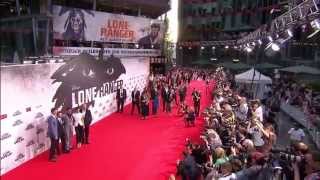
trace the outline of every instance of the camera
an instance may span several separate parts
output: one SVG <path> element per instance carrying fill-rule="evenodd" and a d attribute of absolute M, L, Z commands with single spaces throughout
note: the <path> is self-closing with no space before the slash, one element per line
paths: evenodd
<path fill-rule="evenodd" d="M 271 151 L 272 155 L 271 153 L 272 156 L 280 159 L 286 162 L 296 162 L 300 163 L 298 162 L 302 162 L 306 159 L 305 158 L 304 156 L 298 156 L 294 154 L 293 155 L 290 151 L 278 149 L 272 149 Z"/>

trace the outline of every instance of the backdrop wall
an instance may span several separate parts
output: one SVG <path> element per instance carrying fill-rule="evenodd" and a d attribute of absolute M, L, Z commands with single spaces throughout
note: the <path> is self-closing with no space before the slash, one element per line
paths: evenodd
<path fill-rule="evenodd" d="M 1 171 L 1 175 L 7 172 L 38 155 L 48 149 L 50 144 L 47 135 L 47 124 L 46 120 L 52 107 L 70 106 L 75 107 L 85 102 L 94 102 L 94 106 L 90 107 L 94 117 L 93 124 L 116 110 L 115 91 L 118 86 L 124 86 L 127 90 L 128 97 L 125 104 L 131 103 L 131 92 L 136 85 L 140 91 L 145 87 L 148 74 L 149 74 L 149 62 L 148 58 L 140 57 L 142 58 L 126 58 L 110 60 L 105 64 L 109 68 L 105 71 L 109 75 L 117 75 L 108 77 L 100 75 L 100 79 L 96 81 L 99 71 L 93 66 L 89 69 L 83 68 L 89 66 L 82 61 L 76 59 L 68 63 L 42 64 L 1 67 Z M 109 64 L 117 61 L 117 64 Z"/>

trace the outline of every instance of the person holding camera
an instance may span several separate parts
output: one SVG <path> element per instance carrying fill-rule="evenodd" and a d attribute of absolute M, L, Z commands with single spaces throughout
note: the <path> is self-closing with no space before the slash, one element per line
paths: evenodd
<path fill-rule="evenodd" d="M 191 107 L 188 111 L 185 118 L 186 124 L 187 127 L 192 126 L 190 125 L 195 126 L 195 115 L 196 117 L 194 109 Z"/>

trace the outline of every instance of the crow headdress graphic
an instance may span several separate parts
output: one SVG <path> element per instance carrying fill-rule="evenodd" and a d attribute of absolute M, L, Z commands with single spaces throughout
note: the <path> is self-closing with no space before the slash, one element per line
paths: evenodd
<path fill-rule="evenodd" d="M 85 18 L 85 14 L 84 12 L 93 16 L 95 15 L 90 11 L 88 10 L 83 10 L 74 8 L 62 7 L 59 13 L 59 17 L 60 16 L 66 13 L 69 13 L 64 26 L 65 31 L 63 34 L 63 39 L 68 40 L 75 40 L 84 41 L 85 39 L 85 30 L 87 26 L 86 25 Z"/>
<path fill-rule="evenodd" d="M 125 68 L 118 57 L 111 56 L 105 60 L 97 60 L 92 56 L 86 53 L 83 53 L 78 56 L 67 62 L 55 71 L 50 78 L 55 80 L 51 83 L 61 82 L 61 84 L 57 89 L 52 101 L 55 102 L 55 107 L 64 107 L 62 108 L 72 107 L 72 98 L 71 96 L 73 91 L 86 89 L 94 87 L 98 90 L 102 87 L 104 83 L 114 81 L 118 79 L 121 74 L 125 74 L 126 72 Z"/>

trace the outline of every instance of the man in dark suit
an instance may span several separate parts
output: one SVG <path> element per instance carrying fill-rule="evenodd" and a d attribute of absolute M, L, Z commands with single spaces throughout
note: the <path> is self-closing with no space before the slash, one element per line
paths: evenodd
<path fill-rule="evenodd" d="M 84 131 L 85 133 L 84 132 L 85 138 L 84 136 L 85 144 L 89 144 L 89 130 L 92 120 L 92 114 L 87 104 L 84 104 L 83 107 L 83 109 L 85 113 L 84 120 L 84 124 L 85 128 Z"/>
<path fill-rule="evenodd" d="M 200 104 L 201 96 L 200 92 L 195 89 L 194 89 L 192 93 L 193 102 L 194 104 L 194 108 L 196 116 L 199 116 L 200 108 Z"/>
<path fill-rule="evenodd" d="M 164 100 L 167 114 L 169 112 L 171 112 L 171 103 L 173 99 L 173 93 L 171 88 L 166 87 L 164 90 L 163 94 L 164 93 L 163 97 L 164 95 Z"/>
<path fill-rule="evenodd" d="M 127 97 L 126 90 L 122 87 L 120 87 L 117 91 L 116 97 L 117 103 L 117 112 L 123 112 L 123 109 L 124 103 Z"/>
<path fill-rule="evenodd" d="M 57 118 L 58 122 L 58 141 L 57 150 L 57 154 L 60 155 L 60 152 L 59 141 L 61 141 L 61 144 L 62 148 L 61 148 L 63 153 L 65 153 L 68 151 L 64 148 L 66 147 L 65 134 L 64 127 L 64 123 L 62 119 L 63 115 L 63 113 L 62 112 L 58 112 Z"/>
<path fill-rule="evenodd" d="M 55 162 L 56 160 L 56 156 L 57 152 L 56 152 L 58 144 L 58 125 L 57 112 L 58 112 L 56 108 L 52 108 L 51 111 L 51 115 L 48 117 L 47 121 L 48 125 L 48 130 L 47 134 L 50 139 L 51 144 L 50 149 L 49 157 L 49 161 Z"/>
<path fill-rule="evenodd" d="M 166 93 L 167 85 L 163 85 L 163 87 L 161 89 L 161 96 L 162 100 L 163 112 L 167 111 L 166 110 Z"/>
<path fill-rule="evenodd" d="M 140 91 L 135 87 L 131 94 L 132 99 L 132 103 L 131 116 L 134 112 L 135 105 L 136 107 L 137 105 L 138 113 L 139 115 L 140 113 Z"/>
<path fill-rule="evenodd" d="M 179 94 L 180 104 L 185 101 L 186 94 L 187 90 L 187 88 L 185 84 L 182 84 L 179 89 Z"/>

